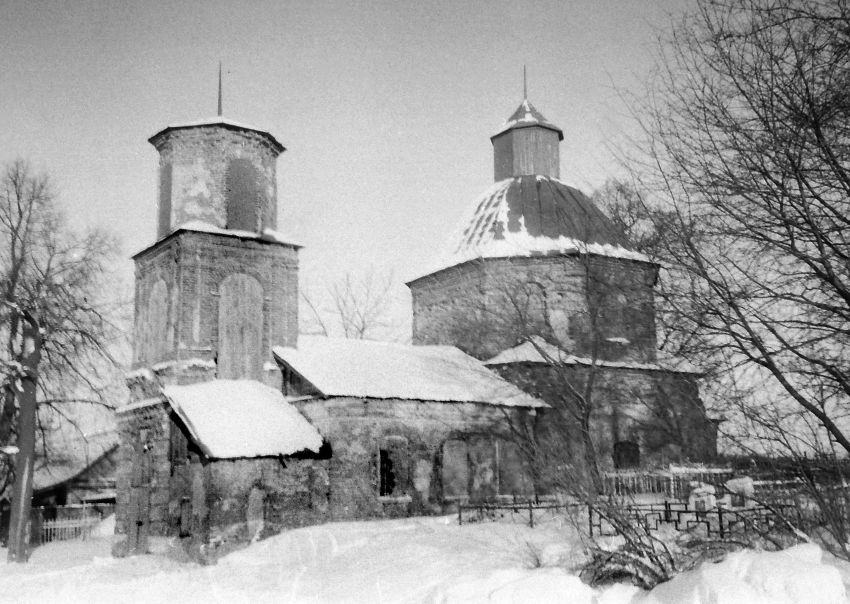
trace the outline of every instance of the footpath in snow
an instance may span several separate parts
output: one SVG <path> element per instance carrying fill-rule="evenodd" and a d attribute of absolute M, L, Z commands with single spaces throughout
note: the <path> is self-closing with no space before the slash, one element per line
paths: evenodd
<path fill-rule="evenodd" d="M 803 545 L 779 553 L 738 552 L 718 564 L 706 564 L 646 593 L 628 584 L 593 590 L 575 576 L 583 558 L 581 541 L 571 527 L 554 521 L 535 528 L 503 522 L 457 526 L 454 518 L 417 518 L 391 521 L 336 523 L 289 531 L 222 558 L 216 566 L 203 567 L 152 555 L 121 559 L 110 558 L 110 524 L 106 524 L 100 534 L 88 540 L 51 544 L 35 549 L 29 565 L 5 564 L 5 550 L 0 550 L 0 602 L 122 602 L 223 602 L 384 603 L 406 602 L 439 603 L 464 602 L 606 604 L 845 604 L 850 586 L 850 565 L 832 559 L 815 546 Z"/>

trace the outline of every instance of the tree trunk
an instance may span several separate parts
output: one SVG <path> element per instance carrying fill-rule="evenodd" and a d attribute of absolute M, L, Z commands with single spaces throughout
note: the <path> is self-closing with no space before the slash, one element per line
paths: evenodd
<path fill-rule="evenodd" d="M 583 455 L 590 481 L 590 489 L 588 494 L 589 498 L 595 500 L 596 496 L 603 492 L 603 485 L 601 475 L 599 470 L 595 446 L 592 438 L 590 421 L 589 417 L 581 417 L 580 428 L 582 436 Z"/>
<path fill-rule="evenodd" d="M 29 545 L 28 524 L 30 519 L 32 503 L 34 456 L 35 452 L 35 424 L 37 373 L 41 350 L 41 341 L 38 322 L 32 316 L 24 315 L 23 330 L 23 337 L 21 358 L 23 369 L 18 392 L 18 405 L 19 409 L 17 446 L 19 450 L 17 454 L 11 512 L 8 546 L 8 562 L 27 562 L 29 555 Z"/>

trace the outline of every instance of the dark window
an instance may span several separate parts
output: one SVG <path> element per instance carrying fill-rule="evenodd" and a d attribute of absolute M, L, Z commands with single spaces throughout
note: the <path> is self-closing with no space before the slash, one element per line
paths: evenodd
<path fill-rule="evenodd" d="M 243 158 L 234 158 L 229 161 L 226 174 L 225 193 L 226 200 L 227 228 L 254 231 L 258 230 L 258 214 L 261 202 L 260 183 L 260 174 L 250 160 Z"/>
<path fill-rule="evenodd" d="M 380 460 L 380 496 L 391 496 L 396 487 L 396 481 L 393 462 L 390 451 L 383 449 L 379 450 Z"/>
<path fill-rule="evenodd" d="M 379 495 L 389 497 L 407 496 L 409 489 L 409 463 L 406 439 L 398 437 L 391 437 L 384 440 L 381 444 L 378 453 Z"/>
<path fill-rule="evenodd" d="M 621 441 L 614 444 L 614 464 L 616 469 L 637 468 L 640 464 L 640 450 L 638 444 L 632 441 Z"/>
<path fill-rule="evenodd" d="M 172 474 L 175 466 L 186 462 L 188 458 L 188 440 L 180 427 L 173 419 L 170 426 L 170 437 L 169 456 L 172 467 Z"/>
<path fill-rule="evenodd" d="M 188 537 L 191 533 L 191 520 L 192 516 L 191 511 L 191 501 L 189 497 L 182 497 L 180 505 L 180 518 L 179 537 Z"/>

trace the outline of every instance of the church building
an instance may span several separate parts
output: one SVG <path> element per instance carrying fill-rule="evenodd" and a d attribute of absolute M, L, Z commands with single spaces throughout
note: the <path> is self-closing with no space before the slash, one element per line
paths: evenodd
<path fill-rule="evenodd" d="M 117 555 L 148 552 L 177 543 L 194 559 L 210 560 L 243 543 L 293 527 L 330 521 L 445 513 L 459 502 L 533 498 L 553 488 L 516 434 L 537 434 L 548 463 L 577 456 L 583 428 L 570 404 L 578 390 L 595 401 L 587 415 L 603 467 L 629 467 L 651 462 L 712 457 L 715 434 L 699 400 L 694 370 L 657 357 L 653 289 L 658 267 L 637 251 L 585 195 L 559 180 L 561 132 L 525 100 L 493 140 L 496 183 L 476 201 L 430 272 L 408 283 L 413 295 L 413 346 L 298 335 L 298 242 L 277 230 L 276 163 L 284 147 L 271 133 L 221 117 L 169 126 L 148 139 L 160 155 L 157 241 L 136 255 L 134 359 L 127 379 L 132 400 L 118 412 L 120 436 L 116 513 Z"/>

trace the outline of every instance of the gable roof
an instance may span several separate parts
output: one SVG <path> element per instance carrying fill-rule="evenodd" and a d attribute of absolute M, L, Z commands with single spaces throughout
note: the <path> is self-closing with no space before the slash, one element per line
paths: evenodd
<path fill-rule="evenodd" d="M 208 457 L 218 459 L 288 455 L 307 450 L 318 452 L 322 444 L 322 438 L 314 427 L 288 402 L 278 390 L 252 380 L 214 380 L 185 386 L 167 386 L 163 388 L 164 396 L 185 425 L 191 436 Z"/>
<path fill-rule="evenodd" d="M 447 238 L 441 253 L 426 275 L 476 259 L 575 253 L 596 255 L 650 262 L 647 256 L 633 249 L 625 236 L 597 206 L 582 192 L 554 178 L 540 175 L 529 175 L 508 178 L 497 182 L 474 201 L 454 232 Z"/>
<path fill-rule="evenodd" d="M 504 406 L 545 407 L 545 403 L 528 395 L 486 368 L 481 362 L 451 346 L 415 346 L 363 340 L 340 339 L 315 336 L 299 336 L 298 347 L 274 347 L 276 358 L 309 382 L 324 396 L 346 396 L 366 398 L 485 403 Z"/>
<path fill-rule="evenodd" d="M 652 363 L 644 363 L 628 361 L 609 361 L 575 356 L 537 336 L 533 336 L 531 339 L 511 348 L 505 350 L 488 360 L 484 361 L 484 365 L 489 366 L 518 364 L 522 363 L 548 365 L 594 365 L 605 368 L 662 371 L 675 373 L 700 374 L 699 370 L 686 360 L 667 355 Z"/>

